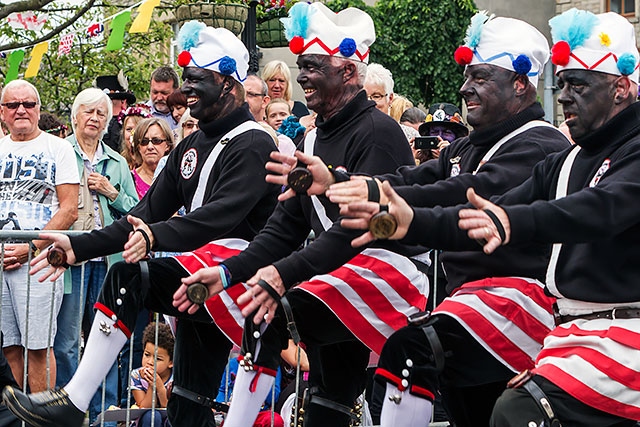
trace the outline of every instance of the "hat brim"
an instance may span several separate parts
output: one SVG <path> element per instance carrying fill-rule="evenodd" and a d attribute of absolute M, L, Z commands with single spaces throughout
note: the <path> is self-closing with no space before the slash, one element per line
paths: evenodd
<path fill-rule="evenodd" d="M 458 138 L 466 136 L 469 134 L 469 129 L 465 126 L 461 124 L 455 122 L 443 121 L 432 121 L 430 122 L 426 122 L 420 125 L 418 130 L 421 136 L 428 136 L 431 127 L 438 126 L 444 127 L 451 130 L 455 133 Z"/>
<path fill-rule="evenodd" d="M 113 100 L 126 100 L 128 104 L 128 105 L 132 105 L 136 103 L 136 98 L 134 94 L 129 92 L 109 92 L 111 93 L 107 93 L 108 97 Z"/>

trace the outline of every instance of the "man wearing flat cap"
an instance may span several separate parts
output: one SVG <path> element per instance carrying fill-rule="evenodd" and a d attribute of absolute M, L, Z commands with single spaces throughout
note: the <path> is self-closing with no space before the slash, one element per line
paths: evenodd
<path fill-rule="evenodd" d="M 135 104 L 136 98 L 132 91 L 128 91 L 128 81 L 121 70 L 117 75 L 100 76 L 96 78 L 95 86 L 105 92 L 111 100 L 113 108 L 113 116 L 109 123 L 106 134 L 103 137 L 103 142 L 116 151 L 120 153 L 120 141 L 122 125 L 117 121 L 118 115 L 128 107 Z"/>
<path fill-rule="evenodd" d="M 211 292 L 218 292 L 226 282 L 235 283 L 246 280 L 250 288 L 237 301 L 247 305 L 242 312 L 247 316 L 239 371 L 235 381 L 233 401 L 224 426 L 251 426 L 272 384 L 282 349 L 287 346 L 289 334 L 284 310 L 275 307 L 284 293 L 291 307 L 293 338 L 304 342 L 310 361 L 308 404 L 304 410 L 305 426 L 347 427 L 355 414 L 353 410 L 356 399 L 364 391 L 370 350 L 379 352 L 386 338 L 413 313 L 419 312 L 426 303 L 427 276 L 417 267 L 423 263 L 409 258 L 424 253 L 424 248 L 395 245 L 378 245 L 360 254 L 349 245 L 354 234 L 338 225 L 338 208 L 323 197 L 312 197 L 301 193 L 280 203 L 264 228 L 244 252 L 224 261 L 219 269 L 202 269 L 185 282 L 201 281 L 208 284 Z M 400 166 L 413 163 L 412 153 L 401 130 L 395 121 L 375 108 L 375 103 L 368 100 L 363 85 L 370 45 L 376 39 L 372 19 L 360 9 L 348 8 L 336 14 L 321 3 L 301 3 L 293 6 L 285 22 L 292 52 L 299 55 L 297 61 L 300 71 L 298 82 L 303 88 L 308 106 L 318 113 L 315 130 L 311 131 L 300 145 L 309 155 L 319 156 L 337 171 L 371 174 L 390 172 Z M 175 301 L 183 310 L 192 307 L 182 294 L 178 294 Z M 298 251 L 311 229 L 315 232 L 315 241 Z M 269 168 L 290 169 L 291 164 L 272 163 Z M 278 176 L 274 181 L 286 184 L 286 177 Z"/>
<path fill-rule="evenodd" d="M 82 425 L 89 400 L 135 327 L 138 314 L 143 307 L 178 317 L 174 358 L 173 385 L 167 408 L 169 421 L 173 427 L 215 426 L 212 406 L 232 345 L 230 338 L 240 343 L 242 327 L 240 309 L 233 303 L 234 297 L 226 294 L 207 300 L 207 309 L 191 314 L 178 311 L 172 304 L 172 294 L 181 286 L 181 279 L 204 265 L 212 265 L 245 247 L 248 241 L 262 228 L 277 202 L 279 186 L 266 183 L 264 166 L 271 152 L 277 150 L 270 135 L 254 121 L 244 98 L 242 82 L 247 76 L 249 54 L 241 41 L 226 29 L 209 27 L 192 20 L 183 26 L 178 37 L 181 50 L 177 63 L 184 69 L 182 91 L 186 95 L 191 115 L 199 119 L 200 131 L 186 137 L 170 155 L 165 167 L 142 200 L 126 217 L 99 231 L 71 238 L 58 235 L 52 237 L 56 247 L 64 250 L 69 264 L 121 251 L 126 262 L 116 263 L 109 269 L 96 308 L 95 319 L 78 369 L 68 384 L 57 391 L 28 395 L 11 388 L 5 398 L 14 413 L 31 425 L 76 427 Z M 142 260 L 151 250 L 183 252 L 201 248 L 177 257 Z M 65 267 L 49 267 L 45 258 L 36 258 L 35 271 L 45 267 L 53 277 L 60 275 Z M 186 208 L 186 216 L 172 216 L 182 206 Z"/>

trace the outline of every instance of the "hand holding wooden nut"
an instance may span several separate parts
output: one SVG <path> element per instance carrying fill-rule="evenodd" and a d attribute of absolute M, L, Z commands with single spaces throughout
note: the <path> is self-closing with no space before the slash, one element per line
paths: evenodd
<path fill-rule="evenodd" d="M 187 297 L 192 304 L 202 305 L 209 297 L 209 293 L 208 289 L 204 284 L 200 283 L 193 283 L 187 287 Z"/>
<path fill-rule="evenodd" d="M 298 194 L 306 194 L 307 191 L 311 186 L 313 182 L 313 177 L 311 173 L 307 168 L 303 167 L 296 167 L 288 173 L 287 180 L 289 187 L 294 190 Z"/>
<path fill-rule="evenodd" d="M 370 231 L 376 239 L 387 239 L 393 235 L 396 231 L 398 226 L 396 218 L 392 214 L 388 212 L 388 207 L 381 204 L 381 211 L 374 215 L 369 222 L 369 229 Z"/>
<path fill-rule="evenodd" d="M 59 267 L 68 268 L 69 266 L 67 263 L 67 257 L 66 253 L 62 249 L 54 247 L 48 248 L 47 256 L 47 260 L 51 266 L 55 267 Z"/>

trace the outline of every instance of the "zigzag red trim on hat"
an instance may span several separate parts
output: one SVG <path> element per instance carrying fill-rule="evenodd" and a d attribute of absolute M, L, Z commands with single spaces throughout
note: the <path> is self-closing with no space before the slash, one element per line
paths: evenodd
<path fill-rule="evenodd" d="M 329 48 L 326 44 L 316 37 L 314 39 L 310 40 L 307 44 L 303 46 L 302 51 L 303 52 L 309 48 L 312 45 L 317 43 L 318 45 L 330 55 L 332 56 L 339 52 L 340 48 L 338 47 L 334 49 Z M 357 49 L 355 53 L 362 62 L 369 56 L 370 49 L 366 49 L 368 50 L 364 53 L 360 53 Z"/>
<path fill-rule="evenodd" d="M 614 61 L 618 62 L 616 57 L 613 53 L 609 52 L 599 60 L 595 63 L 590 66 L 588 65 L 574 54 L 573 52 L 569 55 L 582 65 L 585 69 L 592 70 L 603 62 L 610 57 L 613 57 Z"/>

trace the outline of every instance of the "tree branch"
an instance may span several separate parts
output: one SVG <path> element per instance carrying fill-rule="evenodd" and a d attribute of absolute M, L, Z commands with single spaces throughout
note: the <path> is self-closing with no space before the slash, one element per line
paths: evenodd
<path fill-rule="evenodd" d="M 3 45 L 0 45 L 0 51 L 4 51 L 16 49 L 37 44 L 41 42 L 49 40 L 59 34 L 64 30 L 72 25 L 91 8 L 92 8 L 96 0 L 88 0 L 84 6 L 76 12 L 76 14 L 67 21 L 40 38 L 29 42 L 15 42 Z M 41 3 L 46 4 L 53 0 L 25 0 L 19 3 L 28 3 L 32 4 Z M 0 13 L 0 18 L 1 18 L 5 8 L 4 7 Z M 5 7 L 7 8 L 18 3 L 15 3 Z"/>

